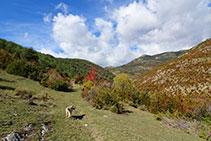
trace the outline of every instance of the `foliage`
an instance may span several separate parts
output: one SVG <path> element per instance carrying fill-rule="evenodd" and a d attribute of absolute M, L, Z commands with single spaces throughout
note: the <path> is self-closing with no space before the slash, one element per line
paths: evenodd
<path fill-rule="evenodd" d="M 8 51 L 1 49 L 0 50 L 0 69 L 6 69 L 7 65 L 13 62 L 13 60 L 12 56 Z"/>
<path fill-rule="evenodd" d="M 52 88 L 52 89 L 60 91 L 64 91 L 68 90 L 68 86 L 66 82 L 64 81 L 55 81 L 57 82 L 50 83 L 50 88 Z"/>
<path fill-rule="evenodd" d="M 84 88 L 91 89 L 94 85 L 94 83 L 93 82 L 89 80 L 90 81 L 85 82 L 82 86 L 82 89 L 86 89 Z"/>
<path fill-rule="evenodd" d="M 91 69 L 93 68 L 91 68 L 89 72 L 87 72 L 86 80 L 87 79 L 88 81 L 92 81 L 95 85 L 96 81 L 96 77 L 95 75 L 96 71 L 96 68 Z"/>
<path fill-rule="evenodd" d="M 37 78 L 36 79 L 38 72 L 38 71 L 36 67 L 31 64 L 29 64 L 23 61 L 19 62 L 14 62 L 8 65 L 7 68 L 7 72 L 11 74 L 22 76 L 28 78 L 30 78 L 36 80 Z"/>
<path fill-rule="evenodd" d="M 132 105 L 135 107 L 140 104 L 141 100 L 140 97 L 140 93 L 133 87 L 133 83 L 132 82 L 129 78 L 127 74 L 119 74 L 121 75 L 117 75 L 114 79 L 113 84 L 110 83 L 112 82 L 105 81 L 97 82 L 99 83 L 95 84 L 91 81 L 88 81 L 82 86 L 83 90 L 82 95 L 80 95 L 88 101 L 92 103 L 92 105 L 98 109 L 106 109 L 116 113 L 122 113 L 123 111 L 123 106 L 122 102 L 132 102 L 131 106 Z"/>
<path fill-rule="evenodd" d="M 211 39 L 209 39 L 187 51 L 183 54 L 158 67 L 157 67 L 152 70 L 134 78 L 134 82 L 137 89 L 138 88 L 141 93 L 141 104 L 145 104 L 149 111 L 155 113 L 163 112 L 164 113 L 168 112 L 176 116 L 181 117 L 191 118 L 201 120 L 206 117 L 211 116 L 210 107 L 211 109 L 211 98 L 210 87 L 209 83 L 211 82 L 210 71 L 211 64 L 210 60 L 211 48 Z"/>
<path fill-rule="evenodd" d="M 95 90 L 95 92 L 94 94 L 92 90 L 92 92 L 93 98 L 92 105 L 98 109 L 108 109 L 106 110 L 110 109 L 112 112 L 117 113 L 119 114 L 123 112 L 123 104 L 122 106 L 120 99 L 119 101 L 113 92 L 115 91 L 113 91 L 109 88 L 105 88 L 101 89 L 97 88 L 99 90 Z"/>
<path fill-rule="evenodd" d="M 15 94 L 15 96 L 17 96 L 23 99 L 31 99 L 34 94 L 34 92 L 24 89 L 16 88 L 14 92 Z"/>
<path fill-rule="evenodd" d="M 38 80 L 42 85 L 47 87 L 51 87 L 50 85 L 54 85 L 52 87 L 56 87 L 59 86 L 51 81 L 62 81 L 67 82 L 68 88 L 72 88 L 71 79 L 75 77 L 75 82 L 82 84 L 83 80 L 87 73 L 90 79 L 90 80 L 94 82 L 96 78 L 103 80 L 109 80 L 113 79 L 113 74 L 101 67 L 88 61 L 79 59 L 70 59 L 54 58 L 53 56 L 39 53 L 31 48 L 25 48 L 15 43 L 7 41 L 3 39 L 0 39 L 0 65 L 1 69 L 7 69 L 7 73 L 23 76 L 31 79 Z M 53 70 L 56 72 L 49 72 L 49 70 Z M 89 68 L 95 68 L 90 71 Z"/>
<path fill-rule="evenodd" d="M 85 77 L 84 76 L 80 76 L 76 75 L 75 77 L 74 75 L 74 82 L 75 84 L 79 84 L 82 85 Z"/>
<path fill-rule="evenodd" d="M 114 78 L 113 86 L 114 85 L 116 87 L 120 87 L 125 88 L 128 89 L 126 88 L 131 88 L 133 84 L 132 83 L 132 82 L 129 78 L 127 74 L 123 73 L 118 75 Z"/>
<path fill-rule="evenodd" d="M 27 61 L 33 61 L 37 62 L 38 61 L 38 57 L 37 52 L 32 49 L 34 48 L 27 48 L 23 49 L 23 50 L 21 54 L 21 58 Z"/>
<path fill-rule="evenodd" d="M 39 53 L 35 51 L 31 48 L 25 48 L 15 43 L 7 41 L 3 39 L 0 39 L 0 47 L 5 50 L 12 54 L 16 62 L 19 59 L 31 62 L 38 62 L 37 67 L 41 69 L 42 71 L 46 71 L 47 68 L 54 68 L 61 72 L 68 74 L 68 76 L 72 77 L 72 78 L 77 75 L 79 76 L 83 76 L 85 77 L 90 68 L 96 68 L 96 70 L 95 77 L 100 79 L 103 80 L 112 80 L 114 76 L 113 74 L 101 67 L 95 64 L 85 60 L 79 59 L 70 59 L 54 58 L 53 56 Z"/>
<path fill-rule="evenodd" d="M 53 88 L 51 89 L 62 91 L 66 91 L 72 89 L 72 83 L 71 79 L 68 79 L 70 78 L 66 76 L 66 74 L 59 72 L 55 69 L 50 69 L 45 73 L 43 73 L 42 78 L 40 82 L 40 84 L 46 87 Z"/>
<path fill-rule="evenodd" d="M 140 94 L 134 87 L 132 82 L 129 78 L 127 74 L 121 74 L 117 75 L 114 79 L 114 81 L 112 87 L 115 94 L 119 100 L 126 102 L 131 101 L 135 104 L 140 104 L 141 100 L 140 102 Z"/>
<path fill-rule="evenodd" d="M 185 117 L 192 118 L 196 119 L 201 120 L 207 117 L 210 117 L 211 113 L 210 113 L 209 109 L 211 106 L 210 102 L 211 104 L 210 95 L 208 94 L 202 94 L 201 96 L 193 95 L 189 95 L 185 96 L 180 94 L 176 95 L 168 95 L 164 93 L 156 94 L 150 94 L 147 92 L 142 92 L 141 95 L 141 104 L 142 104 L 146 105 L 148 110 L 153 113 L 169 113 L 177 117 Z"/>

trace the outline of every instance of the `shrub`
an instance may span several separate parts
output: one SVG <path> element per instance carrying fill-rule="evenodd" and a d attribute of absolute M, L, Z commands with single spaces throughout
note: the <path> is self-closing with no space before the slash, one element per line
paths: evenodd
<path fill-rule="evenodd" d="M 68 86 L 66 82 L 64 81 L 55 81 L 57 82 L 50 83 L 50 88 L 56 90 L 60 91 L 64 91 L 68 90 Z"/>
<path fill-rule="evenodd" d="M 117 99 L 116 95 L 115 95 L 113 90 L 110 88 L 106 88 L 105 86 L 105 88 L 96 90 L 97 94 L 95 93 L 93 97 L 94 97 L 93 102 L 92 101 L 93 106 L 97 108 L 98 109 L 110 109 L 112 112 L 117 113 L 119 114 L 123 112 L 123 105 L 119 99 Z"/>
<path fill-rule="evenodd" d="M 144 104 L 150 112 L 155 113 L 169 113 L 177 117 L 181 117 L 186 116 L 184 117 L 192 118 L 200 120 L 204 118 L 204 117 L 208 117 L 211 116 L 209 109 L 211 106 L 210 95 L 205 93 L 200 95 L 197 95 L 193 94 L 185 96 L 180 94 L 174 95 L 168 95 L 164 93 L 156 94 L 157 93 L 151 94 L 150 92 L 150 95 L 147 91 L 145 92 L 141 92 L 141 104 Z"/>
<path fill-rule="evenodd" d="M 27 63 L 23 61 L 21 62 L 14 62 L 10 64 L 7 67 L 7 71 L 6 69 L 7 73 L 8 73 L 21 76 L 28 78 L 34 79 L 35 80 L 37 79 L 38 71 L 32 64 L 27 64 Z"/>
<path fill-rule="evenodd" d="M 84 83 L 81 88 L 84 89 L 86 88 L 90 90 L 94 85 L 95 84 L 91 81 L 88 81 Z"/>
<path fill-rule="evenodd" d="M 80 76 L 76 75 L 74 78 L 75 82 L 74 80 L 75 84 L 79 84 L 82 85 L 83 84 L 84 76 Z"/>
<path fill-rule="evenodd" d="M 91 69 L 93 68 L 91 68 L 89 72 L 87 72 L 86 80 L 87 79 L 88 81 L 92 81 L 95 85 L 96 81 L 96 77 L 95 75 L 96 71 L 96 68 Z"/>
<path fill-rule="evenodd" d="M 134 87 L 132 82 L 129 78 L 128 75 L 123 73 L 124 74 L 120 74 L 115 77 L 114 80 L 112 87 L 117 98 L 122 101 L 125 102 L 131 101 L 135 103 L 135 104 L 139 104 L 140 102 L 140 94 Z"/>
<path fill-rule="evenodd" d="M 118 109 L 114 104 L 112 107 L 111 105 L 110 111 L 114 113 L 118 113 Z"/>
<path fill-rule="evenodd" d="M 31 91 L 25 90 L 27 89 L 22 89 L 16 88 L 15 91 L 14 91 L 16 96 L 18 96 L 23 99 L 31 99 L 35 93 Z"/>
<path fill-rule="evenodd" d="M 2 69 L 6 69 L 7 65 L 13 62 L 13 60 L 12 56 L 8 51 L 1 49 L 0 50 L 0 68 Z"/>
<path fill-rule="evenodd" d="M 37 63 L 38 59 L 38 55 L 37 52 L 32 49 L 34 48 L 24 48 L 21 53 L 20 55 L 22 59 L 23 59 L 27 61 L 36 61 Z"/>
<path fill-rule="evenodd" d="M 120 74 L 115 77 L 114 80 L 113 84 L 110 82 L 106 81 L 102 82 L 97 82 L 99 83 L 95 84 L 91 81 L 86 81 L 88 82 L 84 83 L 82 87 L 83 91 L 81 96 L 87 100 L 88 101 L 92 103 L 92 105 L 98 109 L 110 109 L 112 112 L 117 113 L 122 113 L 123 111 L 123 106 L 122 102 L 128 102 L 135 107 L 136 107 L 141 103 L 141 99 L 139 91 L 138 91 L 133 87 L 133 83 L 132 82 L 129 78 L 127 74 Z"/>

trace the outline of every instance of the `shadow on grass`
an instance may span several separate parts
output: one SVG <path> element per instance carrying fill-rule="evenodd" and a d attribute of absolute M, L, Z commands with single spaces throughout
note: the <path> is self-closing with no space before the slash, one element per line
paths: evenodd
<path fill-rule="evenodd" d="M 63 92 L 78 92 L 78 90 L 74 89 L 68 89 L 64 90 L 60 90 Z"/>
<path fill-rule="evenodd" d="M 79 92 L 81 90 L 77 89 L 65 89 L 67 90 L 63 90 L 63 92 Z"/>
<path fill-rule="evenodd" d="M 85 114 L 81 114 L 83 115 L 75 115 L 70 118 L 72 118 L 76 120 L 82 120 L 84 118 Z"/>
<path fill-rule="evenodd" d="M 123 110 L 122 114 L 128 114 L 133 113 L 133 111 L 127 110 Z"/>
<path fill-rule="evenodd" d="M 9 82 L 15 83 L 14 82 L 16 81 L 11 81 L 6 79 L 0 78 L 0 81 Z"/>
<path fill-rule="evenodd" d="M 0 89 L 7 90 L 15 90 L 15 88 L 6 86 L 0 86 Z"/>

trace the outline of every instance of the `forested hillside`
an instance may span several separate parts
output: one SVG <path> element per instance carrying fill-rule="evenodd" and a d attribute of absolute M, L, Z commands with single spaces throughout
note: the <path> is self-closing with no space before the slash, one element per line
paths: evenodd
<path fill-rule="evenodd" d="M 56 58 L 50 55 L 48 55 L 37 52 L 31 48 L 25 48 L 15 43 L 1 39 L 0 40 L 0 69 L 6 69 L 8 73 L 18 75 L 36 80 L 40 82 L 44 86 L 53 88 L 57 90 L 61 90 L 65 88 L 71 89 L 71 81 L 77 79 L 84 79 L 87 74 L 91 70 L 95 69 L 96 80 L 113 80 L 114 75 L 108 71 L 97 65 L 88 61 L 79 59 L 70 59 Z"/>

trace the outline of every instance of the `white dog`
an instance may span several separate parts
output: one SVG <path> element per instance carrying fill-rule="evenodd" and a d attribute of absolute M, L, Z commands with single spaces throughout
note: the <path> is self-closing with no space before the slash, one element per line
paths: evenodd
<path fill-rule="evenodd" d="M 76 109 L 77 108 L 73 105 L 68 107 L 67 107 L 65 111 L 66 111 L 66 117 L 70 118 L 72 115 L 72 111 Z"/>

